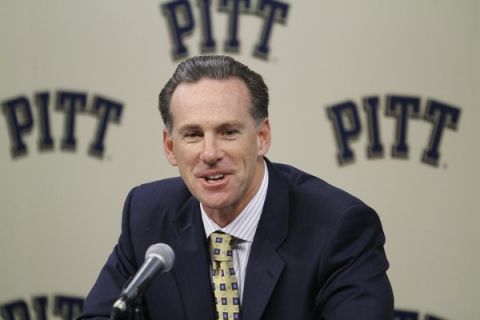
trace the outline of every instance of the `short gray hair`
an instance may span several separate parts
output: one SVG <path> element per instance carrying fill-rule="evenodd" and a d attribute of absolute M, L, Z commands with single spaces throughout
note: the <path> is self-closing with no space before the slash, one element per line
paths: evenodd
<path fill-rule="evenodd" d="M 205 78 L 221 80 L 233 77 L 238 77 L 244 81 L 250 93 L 252 102 L 251 110 L 251 114 L 257 124 L 258 124 L 264 119 L 268 117 L 268 107 L 269 101 L 268 88 L 263 79 L 262 76 L 250 69 L 245 65 L 228 56 L 218 55 L 210 55 L 206 56 L 198 56 L 190 58 L 180 63 L 177 67 L 173 75 L 168 81 L 161 91 L 159 97 L 159 109 L 166 129 L 171 133 L 172 125 L 172 116 L 170 110 L 170 106 L 171 98 L 177 86 L 184 82 L 193 83 Z"/>

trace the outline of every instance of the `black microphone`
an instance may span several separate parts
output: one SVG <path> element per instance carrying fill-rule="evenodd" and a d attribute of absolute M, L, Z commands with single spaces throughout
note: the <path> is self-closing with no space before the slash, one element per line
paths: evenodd
<path fill-rule="evenodd" d="M 174 264 L 175 256 L 171 247 L 163 243 L 158 243 L 150 246 L 147 250 L 145 256 L 145 261 L 132 279 L 122 291 L 120 298 L 113 304 L 113 312 L 124 312 L 127 308 L 127 303 L 131 303 L 137 301 L 142 295 L 144 291 L 148 286 L 153 278 L 160 272 L 167 272 L 171 270 Z"/>

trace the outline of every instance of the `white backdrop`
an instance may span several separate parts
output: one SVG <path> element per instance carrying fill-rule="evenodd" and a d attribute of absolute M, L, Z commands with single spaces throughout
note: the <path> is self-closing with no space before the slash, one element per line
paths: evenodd
<path fill-rule="evenodd" d="M 268 59 L 259 59 L 252 54 L 266 19 L 252 13 L 242 13 L 239 19 L 238 36 L 241 48 L 233 56 L 263 74 L 270 88 L 273 145 L 268 155 L 271 160 L 295 165 L 357 195 L 379 212 L 387 237 L 386 249 L 391 265 L 389 275 L 394 289 L 396 310 L 410 310 L 422 319 L 429 314 L 442 319 L 472 320 L 480 318 L 478 300 L 480 260 L 478 247 L 479 205 L 474 199 L 480 196 L 479 115 L 480 87 L 480 2 L 472 0 L 383 1 L 379 0 L 283 1 L 290 4 L 285 24 L 274 23 Z M 30 315 L 34 315 L 32 298 L 47 296 L 46 310 L 51 316 L 57 297 L 85 297 L 118 237 L 123 201 L 129 189 L 140 183 L 176 175 L 163 156 L 161 141 L 162 124 L 157 107 L 157 94 L 178 63 L 171 58 L 172 42 L 161 6 L 170 1 L 86 0 L 0 0 L 0 203 L 0 303 L 6 319 L 12 303 L 27 304 Z M 393 158 L 390 151 L 395 141 L 396 119 L 385 114 L 387 95 L 420 97 L 420 115 L 424 114 L 428 100 L 439 101 L 461 109 L 456 131 L 445 127 L 441 140 L 439 166 L 433 166 L 420 161 L 433 129 L 432 123 L 421 119 L 409 119 L 406 139 L 410 149 L 407 159 Z M 340 166 L 336 159 L 337 147 L 332 123 L 327 116 L 327 107 L 350 100 L 357 106 L 362 128 L 358 139 L 349 143 L 356 157 L 352 163 Z M 101 159 L 88 154 L 100 119 L 89 111 L 98 96 L 124 105 L 119 123 L 109 122 L 105 137 L 105 151 Z M 76 150 L 61 150 L 62 140 L 65 136 L 66 112 L 56 109 L 58 92 L 76 91 L 86 96 L 86 111 L 75 113 Z M 385 152 L 384 157 L 369 159 L 365 151 L 368 143 L 367 118 L 361 101 L 368 96 L 378 96 L 380 133 Z M 9 104 L 22 96 L 32 110 L 32 125 L 18 107 L 15 114 L 24 128 L 19 131 L 27 149 L 25 155 L 14 157 L 11 152 L 13 138 L 9 134 Z M 39 91 L 49 95 L 48 110 L 53 149 L 41 151 L 38 146 L 42 123 L 36 96 Z M 228 14 L 217 9 L 219 1 L 213 0 L 211 10 L 214 37 L 217 43 L 214 53 L 223 54 L 228 30 Z M 190 56 L 200 54 L 201 16 L 196 1 L 190 0 L 196 27 L 184 40 Z"/>

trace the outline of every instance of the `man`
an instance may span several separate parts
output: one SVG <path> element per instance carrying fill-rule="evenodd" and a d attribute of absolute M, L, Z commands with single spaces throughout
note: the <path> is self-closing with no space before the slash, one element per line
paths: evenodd
<path fill-rule="evenodd" d="M 160 109 L 165 126 L 163 141 L 166 156 L 170 164 L 178 167 L 181 178 L 174 178 L 139 186 L 131 191 L 125 203 L 121 234 L 118 242 L 84 304 L 83 317 L 107 317 L 122 288 L 143 262 L 145 252 L 150 245 L 160 242 L 169 244 L 175 253 L 175 265 L 170 273 L 158 274 L 144 294 L 144 310 L 153 319 L 241 319 L 245 320 L 266 319 L 384 320 L 393 319 L 393 295 L 386 273 L 388 265 L 383 248 L 384 237 L 378 215 L 361 201 L 319 179 L 290 166 L 272 163 L 264 157 L 269 148 L 271 140 L 268 112 L 268 90 L 261 76 L 227 56 L 203 56 L 189 59 L 181 63 L 160 94 Z M 227 243 L 228 260 L 217 260 L 216 241 Z M 223 274 L 229 273 L 228 278 L 219 278 Z M 228 285 L 220 284 L 224 279 Z M 221 295 L 227 289 L 228 295 Z"/>

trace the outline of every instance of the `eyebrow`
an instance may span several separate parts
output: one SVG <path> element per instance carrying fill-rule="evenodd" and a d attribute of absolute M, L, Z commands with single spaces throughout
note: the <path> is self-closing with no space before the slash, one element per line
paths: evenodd
<path fill-rule="evenodd" d="M 232 121 L 231 121 L 223 123 L 216 127 L 216 130 L 222 130 L 224 129 L 233 127 L 238 128 L 242 128 L 245 126 L 239 121 L 234 121 L 236 120 Z M 201 126 L 197 124 L 186 124 L 179 128 L 178 131 L 180 133 L 184 133 L 188 131 L 195 130 L 202 130 Z"/>
<path fill-rule="evenodd" d="M 182 133 L 193 130 L 199 130 L 201 127 L 198 125 L 192 124 L 188 124 L 179 128 L 178 131 L 180 133 Z"/>
<path fill-rule="evenodd" d="M 224 129 L 233 127 L 236 128 L 243 128 L 244 126 L 244 124 L 238 121 L 231 121 L 233 122 L 228 122 L 221 124 L 218 128 L 219 130 L 223 130 Z"/>

